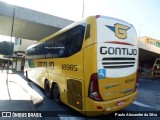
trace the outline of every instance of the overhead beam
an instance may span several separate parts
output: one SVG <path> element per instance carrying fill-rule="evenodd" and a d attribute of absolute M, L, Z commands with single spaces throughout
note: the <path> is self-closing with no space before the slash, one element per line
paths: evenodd
<path fill-rule="evenodd" d="M 3 2 L 0 2 L 0 34 L 9 36 L 11 35 L 11 31 L 13 12 L 15 8 L 15 18 L 13 32 L 13 36 L 15 37 L 34 40 L 39 40 L 47 36 L 52 34 L 57 31 L 67 26 L 72 23 L 73 23 L 73 21 L 62 18 L 47 14 L 43 13 L 33 10 L 16 6 L 7 4 Z"/>

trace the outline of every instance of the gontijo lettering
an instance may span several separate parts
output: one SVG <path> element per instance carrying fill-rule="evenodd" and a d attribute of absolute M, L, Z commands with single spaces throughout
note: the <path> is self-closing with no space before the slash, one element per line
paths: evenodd
<path fill-rule="evenodd" d="M 123 48 L 117 47 L 113 48 L 115 47 L 106 47 L 102 46 L 101 48 L 100 46 L 100 53 L 103 54 L 116 55 L 137 55 L 137 49 Z"/>

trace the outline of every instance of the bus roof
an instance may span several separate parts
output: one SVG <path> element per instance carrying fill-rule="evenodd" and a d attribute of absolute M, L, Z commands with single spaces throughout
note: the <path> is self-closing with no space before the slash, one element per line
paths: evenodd
<path fill-rule="evenodd" d="M 103 18 L 115 20 L 122 22 L 123 22 L 132 26 L 133 28 L 134 26 L 133 25 L 125 21 L 118 18 L 111 17 L 109 16 L 97 15 L 94 17 L 99 18 Z"/>
<path fill-rule="evenodd" d="M 38 41 L 32 45 L 27 48 L 27 50 L 41 43 L 42 42 L 44 42 L 52 38 L 53 37 L 57 36 L 57 35 L 61 34 L 61 33 L 66 31 L 73 27 L 82 23 L 86 20 L 90 18 L 96 18 L 94 19 L 103 18 L 110 19 L 120 21 L 130 25 L 133 27 L 133 25 L 127 22 L 120 19 L 107 16 L 100 15 L 97 15 L 93 16 L 89 16 L 84 19 L 81 20 L 77 22 L 75 22 L 64 28 L 46 37 Z"/>

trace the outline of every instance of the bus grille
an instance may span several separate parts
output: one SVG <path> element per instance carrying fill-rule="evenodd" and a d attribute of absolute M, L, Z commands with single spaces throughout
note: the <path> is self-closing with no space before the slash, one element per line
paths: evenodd
<path fill-rule="evenodd" d="M 135 58 L 103 58 L 102 61 L 103 68 L 110 68 L 108 69 L 117 68 L 126 68 L 133 67 L 135 63 Z"/>

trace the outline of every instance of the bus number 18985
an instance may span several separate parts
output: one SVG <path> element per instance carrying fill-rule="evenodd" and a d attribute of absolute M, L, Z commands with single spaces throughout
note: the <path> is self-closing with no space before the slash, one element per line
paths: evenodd
<path fill-rule="evenodd" d="M 69 64 L 62 64 L 62 69 L 64 70 L 77 71 L 78 69 L 77 70 L 77 65 Z"/>

